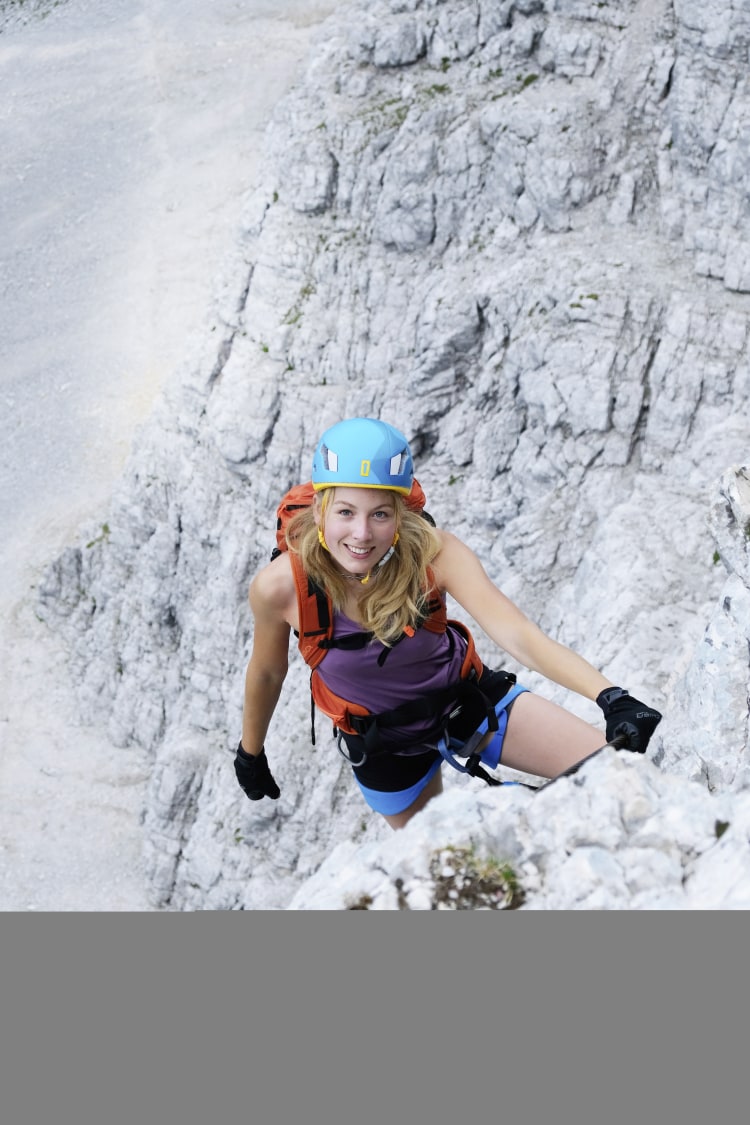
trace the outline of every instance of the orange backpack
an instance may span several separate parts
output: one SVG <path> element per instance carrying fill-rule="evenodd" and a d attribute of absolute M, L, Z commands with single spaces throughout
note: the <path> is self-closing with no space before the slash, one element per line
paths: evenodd
<path fill-rule="evenodd" d="M 372 716 L 367 708 L 342 698 L 328 688 L 316 669 L 331 647 L 335 647 L 333 606 L 330 597 L 304 571 L 298 555 L 293 549 L 289 554 L 296 589 L 299 619 L 298 646 L 305 662 L 311 667 L 311 688 L 313 703 L 332 720 L 335 730 L 350 734 L 362 733 L 363 722 Z M 470 632 L 461 622 L 448 619 L 444 600 L 433 581 L 432 571 L 428 569 L 431 586 L 426 615 L 418 625 L 432 632 L 444 633 L 449 624 L 463 635 L 467 642 L 467 650 L 461 671 L 462 680 L 474 674 L 481 675 L 483 665 L 476 651 Z M 288 550 L 287 528 L 292 518 L 300 511 L 311 506 L 314 495 L 312 482 L 305 482 L 291 487 L 280 501 L 277 508 L 276 545 L 271 554 L 271 560 Z M 410 510 L 417 512 L 434 525 L 434 521 L 425 508 L 425 495 L 416 478 L 406 502 Z M 362 632 L 362 647 L 371 640 L 371 634 Z M 404 636 L 414 635 L 414 629 L 406 629 Z M 382 660 L 388 655 L 389 649 L 384 649 Z"/>

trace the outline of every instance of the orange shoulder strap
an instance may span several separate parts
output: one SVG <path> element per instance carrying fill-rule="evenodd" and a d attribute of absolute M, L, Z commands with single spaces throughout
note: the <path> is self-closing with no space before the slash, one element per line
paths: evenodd
<path fill-rule="evenodd" d="M 299 557 L 291 550 L 289 556 L 295 583 L 299 621 L 298 647 L 305 661 L 311 668 L 315 668 L 325 656 L 327 650 L 319 645 L 320 640 L 331 636 L 333 631 L 333 615 L 331 601 L 324 591 L 315 585 L 303 569 Z"/>
<path fill-rule="evenodd" d="M 330 638 L 333 633 L 333 612 L 331 600 L 325 592 L 315 585 L 303 569 L 298 556 L 292 551 L 289 555 L 296 588 L 299 622 L 298 646 L 303 658 L 311 669 L 316 668 L 326 655 L 327 648 L 320 645 L 320 641 Z M 434 583 L 433 572 L 428 568 L 428 578 L 431 584 L 428 605 L 429 613 L 422 626 L 429 631 L 439 633 L 445 632 L 448 622 L 444 600 Z M 467 640 L 468 649 L 461 677 L 467 676 L 473 667 L 480 674 L 483 665 L 476 652 L 470 631 L 460 622 L 451 620 L 451 625 L 458 629 Z"/>

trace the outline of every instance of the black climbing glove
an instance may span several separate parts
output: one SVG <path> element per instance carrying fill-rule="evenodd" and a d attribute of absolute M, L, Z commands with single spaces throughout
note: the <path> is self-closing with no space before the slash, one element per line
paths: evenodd
<path fill-rule="evenodd" d="M 639 753 L 645 752 L 652 734 L 662 718 L 662 714 L 630 696 L 624 688 L 612 687 L 603 690 L 597 697 L 596 702 L 603 712 L 606 723 L 606 741 L 611 742 L 616 736 L 621 735 L 627 739 L 627 749 Z"/>
<path fill-rule="evenodd" d="M 267 796 L 275 801 L 280 795 L 280 790 L 270 771 L 265 752 L 265 748 L 256 756 L 246 753 L 240 741 L 234 761 L 235 773 L 239 784 L 249 799 L 255 801 Z"/>

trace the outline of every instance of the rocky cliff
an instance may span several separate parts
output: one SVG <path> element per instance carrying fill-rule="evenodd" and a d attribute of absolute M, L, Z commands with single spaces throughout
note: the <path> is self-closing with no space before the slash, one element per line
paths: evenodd
<path fill-rule="evenodd" d="M 174 375 L 137 442 L 105 526 L 90 529 L 50 568 L 40 592 L 40 613 L 66 636 L 82 706 L 123 750 L 137 742 L 155 756 L 144 826 L 152 901 L 179 909 L 335 908 L 498 904 L 475 890 L 495 860 L 524 887 L 501 901 L 527 907 L 748 906 L 748 781 L 749 460 L 750 172 L 749 11 L 726 0 L 371 0 L 344 5 L 327 22 L 295 90 L 280 104 L 268 134 L 265 186 L 248 199 L 236 252 L 188 361 Z M 489 790 L 450 771 L 444 796 L 398 838 L 368 812 L 321 722 L 311 748 L 307 676 L 296 653 L 267 744 L 282 798 L 251 805 L 237 789 L 232 769 L 251 628 L 246 596 L 249 578 L 271 553 L 276 501 L 291 482 L 308 477 L 312 445 L 325 425 L 354 413 L 383 416 L 409 434 L 432 515 L 472 544 L 497 583 L 546 629 L 666 715 L 645 761 L 607 752 L 573 779 L 535 797 L 520 789 Z M 596 707 L 526 675 L 526 681 L 595 722 Z M 513 665 L 480 638 L 485 661 Z M 474 890 L 462 899 L 454 858 Z"/>

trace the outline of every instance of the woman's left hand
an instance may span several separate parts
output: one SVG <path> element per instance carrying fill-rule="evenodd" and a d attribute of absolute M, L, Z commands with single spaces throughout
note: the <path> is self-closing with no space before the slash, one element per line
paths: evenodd
<path fill-rule="evenodd" d="M 624 735 L 628 741 L 627 749 L 634 752 L 644 753 L 656 727 L 662 719 L 661 713 L 630 696 L 625 689 L 615 686 L 604 689 L 597 697 L 596 702 L 603 712 L 606 722 L 606 736 L 609 743 L 618 735 Z"/>

